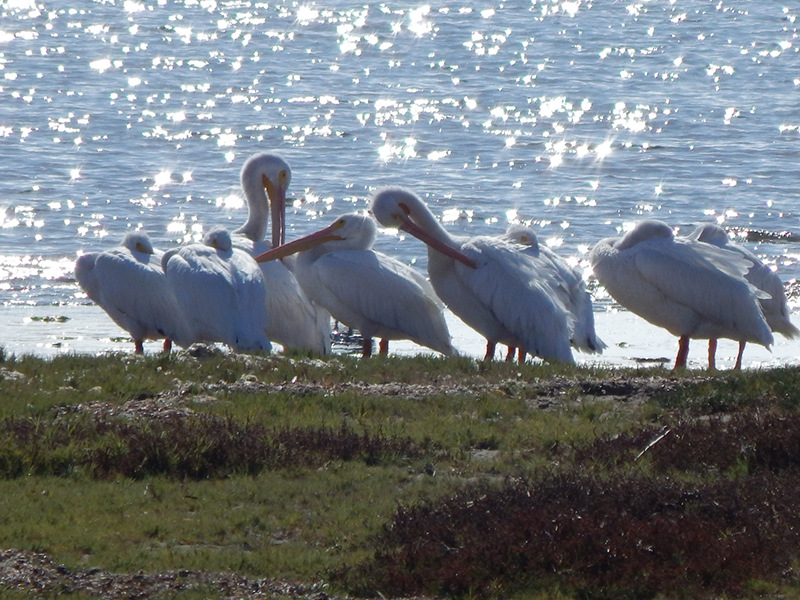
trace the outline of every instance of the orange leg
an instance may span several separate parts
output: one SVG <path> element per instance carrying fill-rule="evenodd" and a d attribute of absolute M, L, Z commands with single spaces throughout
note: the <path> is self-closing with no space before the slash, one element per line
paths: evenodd
<path fill-rule="evenodd" d="M 379 343 L 379 353 L 384 356 L 388 355 L 389 344 L 389 340 L 385 339 L 381 339 Z"/>
<path fill-rule="evenodd" d="M 143 341 L 141 340 L 134 340 L 135 344 L 135 353 L 138 354 L 142 354 L 144 353 L 143 346 Z"/>
<path fill-rule="evenodd" d="M 717 348 L 717 339 L 709 339 L 708 350 L 708 370 L 716 370 L 715 360 L 715 356 Z"/>
<path fill-rule="evenodd" d="M 674 370 L 679 369 L 686 368 L 687 361 L 689 348 L 689 337 L 684 335 L 680 337 L 679 342 L 679 348 L 678 352 L 673 369 Z"/>
<path fill-rule="evenodd" d="M 483 361 L 489 361 L 494 359 L 496 344 L 495 342 L 489 341 L 487 339 L 487 345 L 486 354 Z"/>
<path fill-rule="evenodd" d="M 170 353 L 172 348 L 172 340 L 168 339 L 165 339 L 163 343 L 163 352 L 166 353 Z"/>
<path fill-rule="evenodd" d="M 518 350 L 518 363 L 520 364 L 524 364 L 526 360 L 526 356 L 527 352 L 522 348 L 520 347 Z"/>
<path fill-rule="evenodd" d="M 734 368 L 736 370 L 741 370 L 743 353 L 747 342 L 739 342 L 739 349 L 736 362 Z"/>
<path fill-rule="evenodd" d="M 364 338 L 362 346 L 362 358 L 369 358 L 372 353 L 372 338 Z"/>
<path fill-rule="evenodd" d="M 515 357 L 516 352 L 516 348 L 512 346 L 509 346 L 505 361 L 508 362 L 513 362 Z"/>

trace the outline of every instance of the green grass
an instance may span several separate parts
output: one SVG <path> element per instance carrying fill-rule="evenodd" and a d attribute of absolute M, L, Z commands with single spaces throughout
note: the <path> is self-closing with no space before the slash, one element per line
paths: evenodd
<path fill-rule="evenodd" d="M 128 573 L 176 569 L 216 571 L 310 583 L 325 581 L 339 594 L 502 596 L 510 598 L 629 598 L 797 596 L 798 587 L 789 569 L 798 556 L 793 516 L 800 451 L 800 420 L 794 419 L 800 397 L 800 368 L 710 376 L 702 372 L 675 375 L 661 369 L 595 369 L 423 357 L 358 359 L 344 355 L 324 360 L 301 356 L 131 356 L 32 358 L 1 354 L 0 365 L 0 547 L 42 552 L 71 569 L 97 568 Z M 775 516 L 760 538 L 740 535 L 767 503 Z M 607 547 L 589 542 L 605 531 L 613 523 L 620 560 L 609 560 Z M 636 537 L 648 524 L 650 551 L 684 559 L 651 562 Z M 726 571 L 701 552 L 705 544 L 734 566 Z M 641 500 L 641 525 L 618 516 Z M 558 537 L 546 523 L 574 532 L 575 539 Z M 518 548 L 506 556 L 507 546 L 522 532 Z M 663 534 L 684 528 L 696 537 Z M 138 418 L 139 410 L 161 415 L 154 419 Z M 752 554 L 773 557 L 767 562 L 746 558 Z M 667 510 L 661 497 L 681 508 Z M 716 503 L 728 512 L 706 510 Z"/>
<path fill-rule="evenodd" d="M 145 481 L 122 480 L 94 482 L 90 485 L 84 480 L 32 477 L 1 482 L 0 522 L 2 546 L 47 553 L 72 568 L 94 566 L 118 572 L 172 569 L 200 569 L 313 581 L 326 571 L 340 566 L 343 557 L 364 558 L 363 552 L 348 547 L 354 543 L 351 532 L 375 530 L 390 517 L 398 502 L 407 502 L 421 494 L 435 493 L 439 483 L 433 478 L 411 478 L 405 470 L 365 468 L 345 463 L 310 473 L 270 473 L 256 478 L 238 477 L 197 482 L 180 482 L 156 477 Z M 390 500 L 386 491 L 394 490 Z"/>

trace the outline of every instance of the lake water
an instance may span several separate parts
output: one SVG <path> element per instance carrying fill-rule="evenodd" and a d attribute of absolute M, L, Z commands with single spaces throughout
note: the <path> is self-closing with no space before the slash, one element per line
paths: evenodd
<path fill-rule="evenodd" d="M 515 221 L 534 223 L 542 241 L 583 267 L 591 245 L 645 217 L 659 218 L 685 231 L 710 220 L 741 232 L 743 242 L 788 281 L 799 276 L 800 53 L 795 8 L 771 2 L 681 0 L 637 2 L 530 1 L 526 2 L 350 3 L 216 1 L 0 0 L 0 342 L 7 350 L 45 355 L 65 351 L 92 352 L 127 345 L 112 339 L 125 334 L 84 297 L 71 275 L 77 254 L 115 246 L 128 229 L 144 228 L 160 249 L 199 237 L 212 224 L 241 225 L 246 213 L 239 185 L 240 166 L 253 152 L 279 151 L 293 167 L 287 238 L 307 233 L 341 214 L 365 207 L 374 188 L 397 183 L 417 191 L 453 233 L 493 234 Z M 621 364 L 633 357 L 674 357 L 675 339 L 616 308 L 598 289 L 598 331 L 614 347 L 599 361 Z M 376 248 L 425 269 L 423 244 L 383 231 Z M 778 338 L 774 354 L 754 348 L 747 352 L 751 365 L 791 362 L 800 355 L 799 347 Z M 453 331 L 462 351 L 479 356 L 483 343 L 455 321 Z M 698 342 L 691 357 L 704 361 Z"/>

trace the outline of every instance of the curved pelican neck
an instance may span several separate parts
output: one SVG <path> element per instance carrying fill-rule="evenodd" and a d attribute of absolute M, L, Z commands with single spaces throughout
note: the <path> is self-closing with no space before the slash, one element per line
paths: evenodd
<path fill-rule="evenodd" d="M 251 178 L 247 179 L 242 177 L 242 187 L 248 207 L 248 216 L 247 220 L 243 226 L 235 230 L 235 233 L 244 235 L 249 239 L 255 242 L 263 240 L 266 235 L 268 226 L 270 211 L 270 202 L 260 179 L 255 179 Z"/>
<path fill-rule="evenodd" d="M 399 204 L 405 205 L 410 212 L 407 214 L 408 218 L 431 236 L 436 238 L 445 244 L 454 248 L 460 247 L 457 237 L 450 234 L 436 218 L 434 214 L 426 204 L 420 200 L 412 200 L 408 201 L 404 201 Z"/>
<path fill-rule="evenodd" d="M 453 236 L 442 226 L 438 222 L 425 204 L 420 204 L 422 209 L 415 212 L 403 203 L 398 203 L 399 207 L 404 211 L 405 217 L 400 229 L 408 232 L 427 244 L 429 260 L 436 261 L 438 256 L 445 256 L 458 261 L 472 269 L 476 269 L 478 265 L 461 251 L 461 242 Z"/>

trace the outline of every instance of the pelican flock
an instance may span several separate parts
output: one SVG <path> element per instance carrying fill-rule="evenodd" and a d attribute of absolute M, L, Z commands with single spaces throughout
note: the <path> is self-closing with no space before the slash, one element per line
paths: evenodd
<path fill-rule="evenodd" d="M 445 307 L 487 340 L 484 360 L 494 359 L 496 344 L 508 345 L 510 361 L 518 348 L 521 363 L 528 353 L 549 362 L 574 363 L 572 349 L 598 355 L 607 347 L 595 330 L 593 303 L 582 271 L 539 242 L 532 228 L 514 223 L 500 235 L 458 236 L 448 232 L 417 194 L 400 186 L 379 189 L 370 200 L 370 215 L 354 213 L 340 216 L 329 226 L 286 244 L 286 198 L 292 172 L 287 162 L 276 153 L 257 153 L 244 163 L 239 179 L 249 212 L 245 223 L 231 233 L 220 227 L 209 228 L 202 244 L 186 244 L 164 252 L 154 249 L 146 232 L 128 232 L 119 247 L 78 256 L 74 277 L 85 293 L 134 339 L 136 353 L 142 353 L 145 339 L 163 339 L 167 352 L 173 341 L 184 347 L 199 341 L 223 343 L 238 351 L 271 351 L 272 343 L 321 355 L 331 353 L 331 317 L 362 333 L 364 358 L 371 355 L 373 338 L 380 338 L 379 353 L 387 354 L 390 340 L 407 339 L 448 356 L 457 355 L 444 315 Z M 588 255 L 592 275 L 620 306 L 680 338 L 674 368 L 686 368 L 690 339 L 709 339 L 708 367 L 715 369 L 718 338 L 737 340 L 739 349 L 734 369 L 740 369 L 747 342 L 771 348 L 774 331 L 790 339 L 800 337 L 800 330 L 792 324 L 785 291 L 779 276 L 748 249 L 730 242 L 724 228 L 703 224 L 688 236 L 677 236 L 665 222 L 643 219 L 623 235 L 599 240 Z M 378 224 L 408 233 L 427 244 L 428 275 L 373 249 Z"/>
<path fill-rule="evenodd" d="M 408 339 L 447 355 L 456 355 L 440 303 L 429 282 L 412 268 L 386 255 L 371 250 L 378 230 L 373 217 L 352 213 L 338 218 L 328 227 L 272 250 L 256 258 L 257 262 L 268 262 L 299 252 L 295 267 L 295 275 L 310 298 L 328 310 L 335 319 L 361 332 L 364 341 L 362 354 L 365 358 L 371 355 L 373 337 L 380 337 L 380 354 L 387 354 L 389 340 Z"/>

